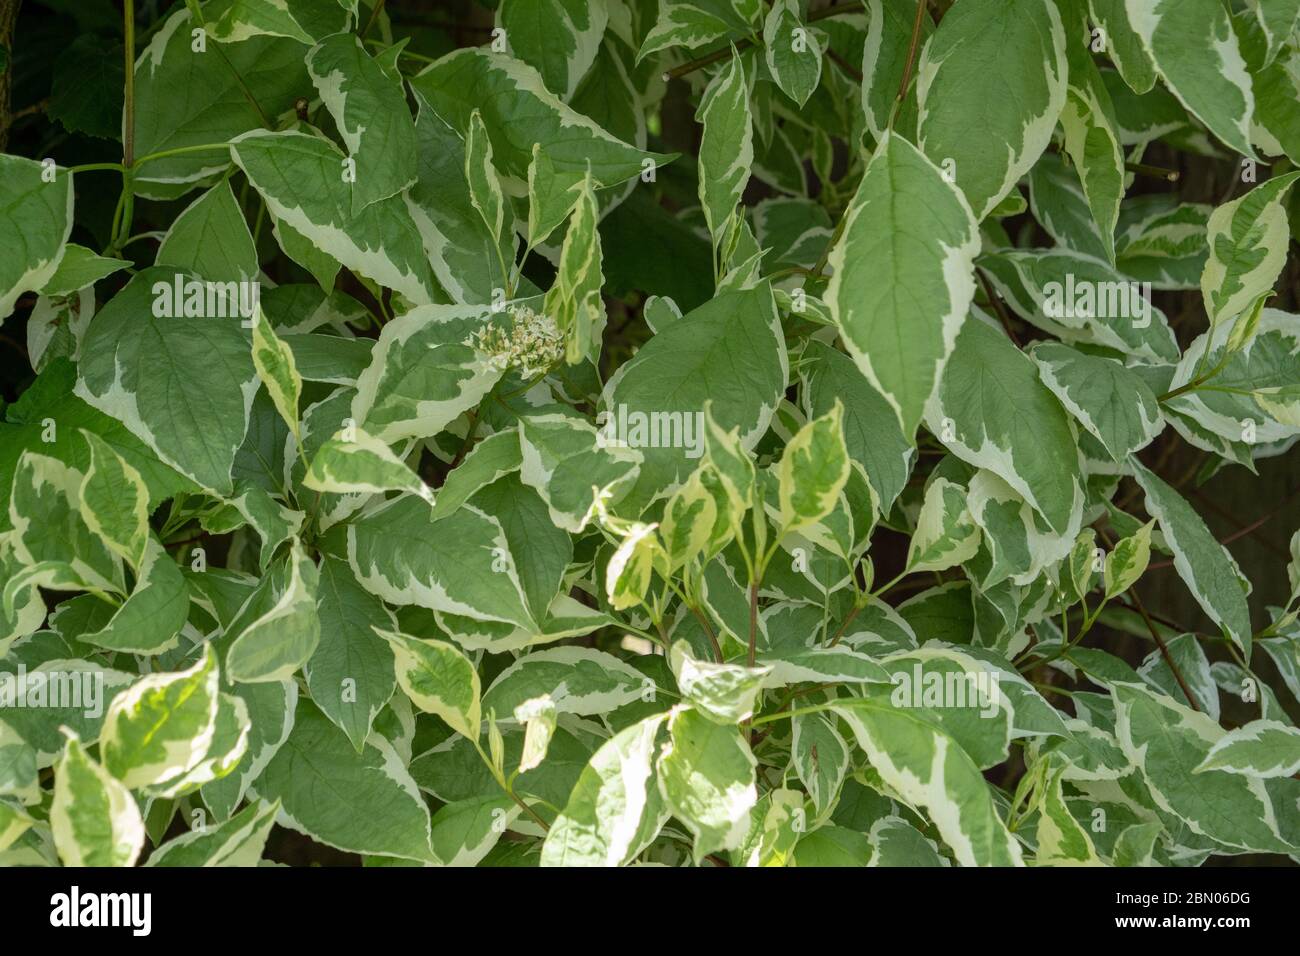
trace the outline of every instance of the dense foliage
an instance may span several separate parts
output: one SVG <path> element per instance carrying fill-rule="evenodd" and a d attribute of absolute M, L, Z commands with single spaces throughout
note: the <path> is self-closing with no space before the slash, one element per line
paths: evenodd
<path fill-rule="evenodd" d="M 1289 454 L 1300 432 L 1300 315 L 1286 311 L 1300 148 L 1300 0 L 526 0 L 364 3 L 353 0 L 36 1 L 0 0 L 0 100 L 0 294 L 6 394 L 0 440 L 0 862 L 12 865 L 252 865 L 259 861 L 458 865 L 1196 865 L 1218 855 L 1300 859 L 1300 535 L 1292 539 L 1287 592 L 1259 595 L 1190 496 L 1224 468 L 1247 499 L 1258 463 Z M 1191 611 L 1172 619 L 1141 598 L 1157 563 L 1182 581 Z M 1205 203 L 1173 181 L 1196 168 L 1219 194 Z"/>

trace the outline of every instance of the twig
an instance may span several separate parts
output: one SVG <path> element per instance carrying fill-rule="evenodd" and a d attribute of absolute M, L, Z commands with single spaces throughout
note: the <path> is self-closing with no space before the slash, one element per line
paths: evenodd
<path fill-rule="evenodd" d="M 747 660 L 749 668 L 754 666 L 756 657 L 758 595 L 759 583 L 755 581 L 749 585 L 749 619 L 750 629 Z"/>
<path fill-rule="evenodd" d="M 897 95 L 896 100 L 900 103 L 904 100 L 910 83 L 924 17 L 928 4 L 928 0 L 917 0 L 917 7 L 904 72 Z"/>
<path fill-rule="evenodd" d="M 845 73 L 859 83 L 863 82 L 864 79 L 863 74 L 832 49 L 828 48 L 826 56 L 840 67 Z"/>
<path fill-rule="evenodd" d="M 731 55 L 732 44 L 714 51 L 665 71 L 662 76 L 665 81 L 679 78 L 726 59 Z M 864 8 L 860 2 L 848 2 L 836 4 L 808 14 L 806 22 L 811 23 L 842 14 L 861 13 Z M 753 40 L 742 39 L 735 42 L 734 49 L 739 52 L 754 46 Z M 857 79 L 861 80 L 860 73 Z"/>
<path fill-rule="evenodd" d="M 702 612 L 699 608 L 691 604 L 684 604 L 695 617 L 701 626 L 710 641 L 716 659 L 718 663 L 724 663 L 724 656 L 715 632 Z"/>
<path fill-rule="evenodd" d="M 1151 636 L 1185 696 L 1192 710 L 1201 711 L 1196 700 L 1163 639 L 1159 634 L 1154 622 L 1149 614 L 1135 588 L 1129 592 L 1135 606 L 1142 618 Z"/>
<path fill-rule="evenodd" d="M 1125 169 L 1141 175 L 1159 179 L 1172 183 L 1179 181 L 1181 175 L 1179 171 L 1137 162 L 1125 162 Z"/>
<path fill-rule="evenodd" d="M 863 605 L 855 603 L 854 607 L 845 618 L 828 645 L 828 647 L 835 647 L 846 633 L 847 629 L 858 614 Z"/>
<path fill-rule="evenodd" d="M 124 115 L 123 166 L 129 170 L 134 164 L 134 142 L 135 108 L 134 85 L 135 35 L 134 0 L 124 0 L 124 28 L 125 32 L 124 47 L 125 67 L 124 90 Z"/>
<path fill-rule="evenodd" d="M 1008 336 L 1018 348 L 1021 344 L 1012 327 L 1010 318 L 1000 298 L 995 292 L 982 269 L 977 268 L 976 272 L 982 288 L 992 307 L 999 318 Z"/>
<path fill-rule="evenodd" d="M 377 0 L 372 9 L 370 16 L 361 31 L 359 35 L 363 40 L 371 28 L 375 23 L 383 10 L 385 5 L 385 0 Z"/>

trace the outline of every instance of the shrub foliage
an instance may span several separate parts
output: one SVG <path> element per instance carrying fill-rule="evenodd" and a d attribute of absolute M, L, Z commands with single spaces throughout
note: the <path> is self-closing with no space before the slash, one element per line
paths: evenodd
<path fill-rule="evenodd" d="M 1300 856 L 1300 732 L 1292 722 L 1300 689 L 1300 537 L 1292 538 L 1288 593 L 1259 595 L 1193 503 L 1195 485 L 1230 467 L 1248 496 L 1257 462 L 1289 452 L 1300 432 L 1300 316 L 1283 310 L 1300 135 L 1300 5 L 1292 0 L 501 0 L 492 4 L 266 0 L 101 5 L 46 1 L 0 62 L 15 78 L 0 162 L 0 305 L 7 365 L 0 452 L 0 858 L 8 864 L 251 865 L 263 858 L 435 865 L 1195 865 L 1222 855 Z M 1146 608 L 1139 579 L 1157 564 L 1188 593 L 1183 623 Z M 1206 203 L 1171 182 L 1194 167 L 1220 186 Z"/>

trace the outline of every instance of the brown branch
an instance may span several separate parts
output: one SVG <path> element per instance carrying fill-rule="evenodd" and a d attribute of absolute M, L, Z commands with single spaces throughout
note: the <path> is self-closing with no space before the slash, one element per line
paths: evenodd
<path fill-rule="evenodd" d="M 864 79 L 863 74 L 832 49 L 827 48 L 827 57 L 840 67 L 845 73 L 859 83 L 862 83 Z"/>
<path fill-rule="evenodd" d="M 1151 636 L 1185 696 L 1192 710 L 1201 711 L 1196 700 L 1163 639 L 1159 634 L 1154 622 L 1145 607 L 1135 589 L 1129 592 L 1135 606 L 1142 618 Z"/>
<path fill-rule="evenodd" d="M 855 605 L 851 611 L 845 618 L 828 645 L 828 647 L 835 647 L 840 641 L 844 635 L 847 629 L 858 614 L 863 605 L 855 603 Z"/>
<path fill-rule="evenodd" d="M 689 604 L 685 604 L 697 620 L 710 641 L 716 659 L 718 663 L 724 663 L 724 656 L 715 632 L 702 612 L 699 608 Z"/>
<path fill-rule="evenodd" d="M 977 267 L 976 272 L 982 288 L 992 307 L 999 318 L 1008 336 L 1018 348 L 1021 344 L 1013 329 L 1010 318 L 1000 298 L 992 287 L 983 270 Z"/>
<path fill-rule="evenodd" d="M 908 54 L 902 79 L 897 95 L 896 100 L 901 103 L 905 98 L 910 83 L 924 17 L 928 4 L 927 0 L 917 0 L 917 8 L 910 40 Z"/>
<path fill-rule="evenodd" d="M 22 0 L 0 0 L 0 46 L 4 51 L 8 62 L 0 72 L 0 152 L 4 152 L 7 147 L 9 127 L 18 114 L 10 115 L 11 80 L 13 72 L 13 43 L 17 18 Z"/>

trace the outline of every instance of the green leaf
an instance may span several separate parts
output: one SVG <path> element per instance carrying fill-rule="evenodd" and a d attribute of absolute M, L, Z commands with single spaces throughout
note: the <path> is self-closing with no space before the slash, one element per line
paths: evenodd
<path fill-rule="evenodd" d="M 272 216 L 296 230 L 339 263 L 419 304 L 434 301 L 438 294 L 423 240 L 406 199 L 398 194 L 375 200 L 360 209 L 354 209 L 351 185 L 343 179 L 347 157 L 331 142 L 323 138 L 292 130 L 280 132 L 254 130 L 231 141 L 231 156 L 263 198 Z"/>
<path fill-rule="evenodd" d="M 868 0 L 865 4 L 867 22 L 863 58 L 862 101 L 868 130 L 877 141 L 883 140 L 890 125 L 907 61 L 911 35 L 916 18 L 916 0 L 900 3 L 889 0 Z M 912 82 L 892 127 L 912 141 L 916 138 L 917 105 L 915 87 Z M 934 30 L 934 21 L 928 10 L 923 14 L 917 50 L 921 50 Z"/>
<path fill-rule="evenodd" d="M 238 43 L 254 36 L 284 36 L 309 44 L 346 29 L 348 22 L 347 3 L 341 5 L 335 0 L 233 0 L 216 21 L 208 25 L 213 38 L 226 43 Z"/>
<path fill-rule="evenodd" d="M 558 171 L 582 174 L 589 166 L 594 179 L 601 187 L 616 185 L 642 173 L 648 160 L 651 168 L 669 162 L 673 156 L 642 151 L 618 139 L 566 105 L 547 90 L 540 74 L 526 63 L 480 48 L 454 50 L 412 79 L 411 86 L 443 120 L 464 136 L 473 110 L 479 109 L 492 143 L 494 160 L 501 173 L 522 183 L 526 178 L 534 144 L 540 144 Z"/>
<path fill-rule="evenodd" d="M 814 340 L 808 343 L 799 367 L 805 405 L 810 417 L 825 415 L 838 401 L 843 407 L 843 435 L 849 456 L 863 467 L 882 509 L 887 510 L 905 486 L 913 460 L 913 447 L 885 398 L 859 373 L 852 360 L 834 348 Z"/>
<path fill-rule="evenodd" d="M 875 151 L 848 210 L 844 234 L 829 258 L 833 274 L 825 297 L 848 350 L 870 385 L 884 397 L 899 419 L 904 436 L 911 441 L 925 405 L 938 385 L 975 291 L 971 267 L 979 246 L 976 224 L 968 205 L 942 172 L 911 144 L 896 135 L 887 135 Z"/>
<path fill-rule="evenodd" d="M 553 320 L 566 345 L 565 357 L 569 365 L 577 364 L 585 358 L 598 359 L 602 334 L 606 323 L 606 316 L 600 296 L 603 284 L 601 239 L 598 230 L 598 207 L 589 173 L 577 188 L 577 197 L 561 250 L 556 279 L 543 301 L 543 312 Z"/>
<path fill-rule="evenodd" d="M 517 708 L 529 701 L 544 696 L 550 699 L 557 713 L 586 716 L 607 713 L 641 698 L 648 692 L 654 697 L 655 683 L 629 664 L 608 653 L 584 647 L 565 646 L 533 652 L 518 659 L 498 675 L 483 695 L 483 708 L 502 716 L 514 714 Z"/>
<path fill-rule="evenodd" d="M 1107 599 L 1112 599 L 1132 587 L 1146 570 L 1150 557 L 1150 541 L 1153 522 L 1149 522 L 1140 528 L 1138 532 L 1120 540 L 1105 559 L 1104 574 L 1105 595 Z"/>
<path fill-rule="evenodd" d="M 738 521 L 718 512 L 728 504 L 726 494 L 712 469 L 700 468 L 672 494 L 665 505 L 659 528 L 659 534 L 671 569 L 675 571 L 696 559 L 703 565 L 726 544 L 730 536 L 729 532 Z"/>
<path fill-rule="evenodd" d="M 944 570 L 962 563 L 975 555 L 979 547 L 981 531 L 972 518 L 966 502 L 967 496 L 962 488 L 942 477 L 937 477 L 929 484 L 908 551 L 907 568 L 909 572 Z"/>
<path fill-rule="evenodd" d="M 747 744 L 733 725 L 717 723 L 691 708 L 674 710 L 669 720 L 670 741 L 658 762 L 659 785 L 668 809 L 694 834 L 693 854 L 697 863 L 712 852 L 738 848 L 748 833 L 751 810 L 757 802 L 755 779 L 755 760 Z"/>
<path fill-rule="evenodd" d="M 265 581 L 267 586 L 261 595 L 254 595 L 228 630 L 225 639 L 229 642 L 225 664 L 227 677 L 234 682 L 270 682 L 288 679 L 313 656 L 320 639 L 320 622 L 316 607 L 316 595 L 319 573 L 311 558 L 307 555 L 300 539 L 294 539 L 291 552 Z"/>
<path fill-rule="evenodd" d="M 787 444 L 779 466 L 779 495 L 782 529 L 789 531 L 815 524 L 833 510 L 849 477 L 850 465 L 843 434 L 843 406 L 837 401 L 829 412 L 803 426 Z"/>
<path fill-rule="evenodd" d="M 415 181 L 415 126 L 406 105 L 405 88 L 399 74 L 388 72 L 380 62 L 367 54 L 359 36 L 349 33 L 337 33 L 322 40 L 307 53 L 306 63 L 312 82 L 333 119 L 355 167 L 350 185 L 352 215 L 358 215 L 371 204 L 395 196 Z"/>
<path fill-rule="evenodd" d="M 277 803 L 252 803 L 229 820 L 214 826 L 196 829 L 167 841 L 151 854 L 145 865 L 152 867 L 244 867 L 257 866 L 261 860 L 264 848 L 280 808 Z"/>
<path fill-rule="evenodd" d="M 953 740 L 981 770 L 998 765 L 1006 759 L 1015 723 L 1012 702 L 1001 690 L 1003 674 L 999 668 L 965 653 L 963 648 L 950 648 L 931 643 L 920 648 L 892 654 L 883 661 L 893 686 L 889 694 L 890 704 L 898 709 L 919 711 Z"/>
<path fill-rule="evenodd" d="M 850 748 L 829 716 L 823 713 L 792 717 L 791 760 L 799 779 L 803 784 L 819 813 L 824 813 L 839 795 L 850 761 Z"/>
<path fill-rule="evenodd" d="M 78 132 L 108 140 L 120 140 L 125 69 L 122 43 L 107 42 L 104 36 L 84 33 L 71 40 L 54 63 L 47 114 L 70 132 Z M 0 52 L 0 61 L 7 55 Z"/>
<path fill-rule="evenodd" d="M 441 865 L 451 867 L 475 867 L 497 843 L 505 829 L 521 812 L 521 808 L 505 795 L 485 797 L 444 805 L 433 816 L 431 822 L 431 844 L 434 857 Z"/>
<path fill-rule="evenodd" d="M 1035 861 L 1038 865 L 1102 865 L 1088 832 L 1075 818 L 1068 807 L 1063 790 L 1063 776 L 1071 768 L 1063 763 L 1051 767 L 1043 786 L 1041 813 L 1038 819 L 1036 832 L 1038 851 Z"/>
<path fill-rule="evenodd" d="M 679 45 L 691 50 L 730 33 L 748 33 L 754 25 L 759 11 L 758 4 L 751 5 L 741 0 L 662 0 L 659 6 L 659 16 L 643 41 L 637 56 L 638 62 L 650 54 Z"/>
<path fill-rule="evenodd" d="M 134 799 L 125 785 L 87 755 L 76 735 L 68 732 L 66 748 L 55 769 L 54 797 L 50 809 L 50 823 L 55 847 L 62 862 L 68 866 L 119 867 L 132 866 L 144 845 L 145 837 L 143 821 Z"/>
<path fill-rule="evenodd" d="M 567 103 L 576 91 L 581 80 L 595 60 L 609 17 L 605 3 L 582 0 L 504 0 L 498 9 L 497 22 L 505 30 L 511 54 L 538 70 L 548 90 Z"/>
<path fill-rule="evenodd" d="M 161 654 L 177 646 L 179 633 L 185 626 L 190 607 L 190 589 L 174 560 L 155 539 L 151 538 L 147 543 L 132 592 L 102 628 L 80 635 L 79 640 L 110 650 L 147 656 Z"/>
<path fill-rule="evenodd" d="M 21 836 L 28 830 L 35 821 L 31 816 L 21 809 L 8 801 L 0 800 L 0 853 L 7 849 Z"/>
<path fill-rule="evenodd" d="M 154 674 L 143 678 L 115 697 L 106 714 L 100 741 L 101 754 L 105 767 L 130 789 L 169 784 L 195 767 L 205 755 L 213 739 L 217 718 L 219 677 L 216 656 L 206 647 L 202 657 L 193 667 L 179 672 Z"/>
<path fill-rule="evenodd" d="M 1216 540 L 1196 511 L 1176 491 L 1134 458 L 1129 460 L 1135 478 L 1145 494 L 1147 511 L 1158 523 L 1174 559 L 1175 568 L 1199 605 L 1249 660 L 1252 632 L 1246 598 L 1247 592 L 1235 562 L 1226 548 Z"/>
<path fill-rule="evenodd" d="M 479 738 L 481 719 L 479 677 L 471 661 L 453 645 L 444 641 L 416 638 L 397 632 L 376 629 L 377 633 L 389 643 L 395 658 L 395 675 L 398 683 L 416 706 L 443 719 L 452 729 L 474 742 Z"/>
<path fill-rule="evenodd" d="M 1225 144 L 1245 157 L 1256 158 L 1249 143 L 1249 122 L 1255 108 L 1250 81 L 1227 10 L 1219 0 L 1124 0 L 1128 22 L 1138 35 L 1168 89 Z"/>
<path fill-rule="evenodd" d="M 471 115 L 465 141 L 465 179 L 468 185 L 470 200 L 494 239 L 499 241 L 503 232 L 503 210 L 504 202 L 499 181 L 492 160 L 492 146 L 479 111 L 475 110 Z"/>
<path fill-rule="evenodd" d="M 656 525 L 634 523 L 627 532 L 607 565 L 605 583 L 605 594 L 613 610 L 624 610 L 642 603 L 649 587 L 656 561 L 661 555 L 666 564 L 667 559 L 655 533 Z"/>
<path fill-rule="evenodd" d="M 1289 777 L 1300 771 L 1300 729 L 1272 720 L 1256 720 L 1229 732 L 1216 742 L 1194 773 L 1217 770 L 1258 778 Z"/>
<path fill-rule="evenodd" d="M 377 439 L 389 443 L 408 437 L 432 437 L 463 413 L 475 407 L 502 377 L 503 368 L 469 343 L 470 336 L 491 321 L 492 314 L 483 306 L 428 306 L 412 310 L 385 325 L 372 352 L 370 364 L 357 380 L 357 390 L 352 402 L 351 418 Z"/>
<path fill-rule="evenodd" d="M 1170 364 L 1179 361 L 1178 343 L 1163 312 L 1148 301 L 1137 282 L 1111 268 L 1101 259 L 1059 247 L 1051 250 L 1010 250 L 980 257 L 979 268 L 986 270 L 1013 310 L 1034 325 L 1072 344 L 1084 343 L 1116 350 L 1148 363 Z"/>
<path fill-rule="evenodd" d="M 579 190 L 586 181 L 586 174 L 561 174 L 555 167 L 546 151 L 538 144 L 534 144 L 532 156 L 527 175 L 528 193 L 528 219 L 527 238 L 529 247 L 533 248 L 546 241 L 555 230 L 568 216 L 579 196 Z"/>
<path fill-rule="evenodd" d="M 1024 497 L 1055 533 L 1074 536 L 1084 498 L 1075 463 L 1078 453 L 1070 421 L 1052 393 L 1039 381 L 1037 367 L 1007 339 L 1002 331 L 978 317 L 964 324 L 941 383 L 926 408 L 926 427 L 954 454 L 969 464 L 991 470 Z"/>
<path fill-rule="evenodd" d="M 411 604 L 480 621 L 527 627 L 531 622 L 515 564 L 499 522 L 469 504 L 431 523 L 429 505 L 418 497 L 406 495 L 385 503 L 348 524 L 348 561 L 362 586 L 384 600 L 398 604 Z"/>
<path fill-rule="evenodd" d="M 1021 849 L 1000 818 L 989 787 L 974 764 L 953 738 L 917 710 L 897 709 L 881 701 L 864 699 L 845 703 L 832 709 L 850 725 L 858 742 L 883 780 L 909 802 L 927 810 L 938 832 L 952 850 L 958 863 L 965 866 L 1004 866 L 1021 864 Z"/>
<path fill-rule="evenodd" d="M 869 837 L 859 832 L 843 827 L 829 825 L 820 827 L 802 838 L 795 849 L 794 865 L 802 867 L 832 868 L 867 867 L 874 856 Z"/>
<path fill-rule="evenodd" d="M 87 522 L 80 504 L 80 490 L 85 477 L 58 460 L 29 452 L 23 452 L 15 472 L 9 506 L 9 517 L 14 531 L 11 539 L 16 557 L 31 574 L 41 565 L 59 565 L 67 570 L 59 576 L 76 589 L 121 592 L 123 588 L 120 562 Z M 15 577 L 6 582 L 4 593 L 6 614 L 12 609 L 19 579 Z"/>
<path fill-rule="evenodd" d="M 179 9 L 166 19 L 138 56 L 135 66 L 135 156 L 142 157 L 155 152 L 228 142 L 240 134 L 274 124 L 277 118 L 293 111 L 295 102 L 309 86 L 303 44 L 291 38 L 260 36 L 227 46 L 194 52 L 192 30 L 203 25 L 192 22 L 187 9 Z M 136 193 L 150 199 L 172 199 L 229 167 L 231 157 L 225 146 L 152 160 L 135 173 Z M 177 90 L 189 91 L 178 97 Z"/>
<path fill-rule="evenodd" d="M 279 823 L 342 851 L 431 862 L 429 811 L 391 742 L 374 733 L 359 754 L 342 730 L 338 729 L 310 700 L 299 700 L 292 731 L 256 781 L 256 794 L 261 800 L 281 802 Z"/>
<path fill-rule="evenodd" d="M 177 216 L 163 238 L 155 258 L 155 266 L 171 266 L 176 270 L 193 274 L 211 282 L 235 282 L 256 280 L 259 273 L 257 250 L 242 211 L 236 201 L 228 180 L 224 180 L 203 193 Z"/>
<path fill-rule="evenodd" d="M 1133 27 L 1125 0 L 1089 0 L 1088 5 L 1093 23 L 1105 33 L 1106 51 L 1125 82 L 1137 94 L 1147 93 L 1154 85 L 1157 77 L 1155 66 L 1141 38 Z"/>
<path fill-rule="evenodd" d="M 787 96 L 802 108 L 819 84 L 822 65 L 822 49 L 818 38 L 800 19 L 799 4 L 792 0 L 776 0 L 764 20 L 763 45 L 767 67 L 778 85 Z"/>
<path fill-rule="evenodd" d="M 582 771 L 563 810 L 548 830 L 541 852 L 541 866 L 620 866 L 629 862 L 651 842 L 670 815 L 656 780 L 656 738 L 667 714 L 652 715 L 620 731 L 600 747 Z"/>
<path fill-rule="evenodd" d="M 1269 296 L 1285 263 L 1289 236 L 1284 200 L 1290 187 L 1300 176 L 1300 171 L 1270 179 L 1239 198 L 1216 208 L 1208 220 L 1208 241 L 1210 254 L 1201 277 L 1201 290 L 1212 327 L 1246 312 L 1260 296 Z"/>
<path fill-rule="evenodd" d="M 211 742 L 201 760 L 188 771 L 159 785 L 152 790 L 160 799 L 173 799 L 193 793 L 208 783 L 229 775 L 239 764 L 247 751 L 251 724 L 247 706 L 241 697 L 222 692 L 218 698 L 217 716 Z"/>
<path fill-rule="evenodd" d="M 1121 146 L 1117 120 L 1109 94 L 1094 62 L 1088 45 L 1074 39 L 1067 44 L 1068 76 L 1067 96 L 1060 120 L 1065 134 L 1065 148 L 1075 167 L 1101 238 L 1105 258 L 1113 264 L 1115 257 L 1114 233 L 1125 189 L 1125 159 Z M 1069 22 L 1067 13 L 1067 35 L 1073 38 L 1084 32 L 1085 22 L 1081 16 L 1076 22 Z"/>
<path fill-rule="evenodd" d="M 18 797 L 25 805 L 39 802 L 41 794 L 37 767 L 36 751 L 8 724 L 0 721 L 0 795 Z"/>
<path fill-rule="evenodd" d="M 1038 367 L 1042 382 L 1081 425 L 1100 442 L 1115 461 L 1122 462 L 1129 454 L 1150 444 L 1164 428 L 1158 401 L 1143 379 L 1118 362 L 1079 351 L 1058 343 L 1043 342 L 1036 345 L 1031 354 Z"/>
<path fill-rule="evenodd" d="M 0 321 L 11 314 L 18 299 L 24 293 L 41 290 L 55 276 L 72 228 L 74 199 L 72 174 L 51 164 L 48 173 L 42 163 L 12 155 L 3 155 L 0 160 L 0 208 L 5 208 L 5 216 L 0 222 L 0 245 L 9 250 L 0 266 Z"/>
<path fill-rule="evenodd" d="M 918 145 L 935 166 L 944 169 L 965 195 L 977 220 L 982 220 L 1032 166 L 1047 145 L 1066 100 L 1066 36 L 1055 4 L 1021 0 L 1006 3 L 1001 0 L 970 0 L 946 14 L 922 52 L 916 75 L 919 108 Z M 971 129 L 979 129 L 982 135 L 972 136 Z"/>
<path fill-rule="evenodd" d="M 68 243 L 54 273 L 40 290 L 42 295 L 51 297 L 68 296 L 95 284 L 102 279 L 127 267 L 131 264 L 126 260 L 98 255 L 84 246 Z"/>
<path fill-rule="evenodd" d="M 82 515 L 87 525 L 115 553 L 138 569 L 143 561 L 149 534 L 149 495 L 141 474 L 124 460 L 101 438 L 89 431 L 82 430 L 82 435 L 90 449 L 91 467 L 86 473 L 79 490 Z"/>
<path fill-rule="evenodd" d="M 761 689 L 772 668 L 766 664 L 754 667 L 700 660 L 693 657 L 686 641 L 679 641 L 672 646 L 670 661 L 676 682 L 684 697 L 703 716 L 718 723 L 732 725 L 747 720 L 753 715 Z"/>
<path fill-rule="evenodd" d="M 250 786 L 260 775 L 286 741 L 293 727 L 298 697 L 298 684 L 292 681 L 282 681 L 254 684 L 235 684 L 230 695 L 223 695 L 223 705 L 227 696 L 237 697 L 242 701 L 249 720 L 245 757 L 233 771 L 202 786 L 202 798 L 219 820 L 229 819 L 249 791 Z M 210 569 L 205 575 L 213 576 Z M 223 709 L 219 708 L 219 721 Z"/>
<path fill-rule="evenodd" d="M 396 687 L 392 653 L 374 629 L 394 629 L 396 621 L 382 602 L 362 589 L 344 561 L 327 555 L 320 565 L 320 578 L 317 590 L 317 614 L 320 621 L 320 641 L 304 669 L 313 700 L 334 723 L 341 727 L 358 750 L 362 749 L 376 717 L 391 697 Z"/>
<path fill-rule="evenodd" d="M 581 532 L 597 514 L 602 502 L 617 500 L 637 477 L 641 454 L 605 440 L 606 433 L 596 431 L 582 419 L 560 413 L 529 416 L 520 420 L 521 477 L 523 482 L 535 490 L 546 504 L 553 524 L 571 532 Z"/>
<path fill-rule="evenodd" d="M 632 445 L 644 456 L 636 498 L 659 497 L 664 489 L 693 469 L 704 442 L 703 414 L 706 402 L 710 402 L 713 418 L 723 430 L 738 428 L 741 446 L 750 450 L 766 431 L 788 380 L 788 359 L 770 287 L 766 283 L 741 291 L 725 292 L 661 330 L 608 380 L 603 399 L 614 438 Z M 732 368 L 745 368 L 743 377 L 731 373 Z"/>
<path fill-rule="evenodd" d="M 432 505 L 434 498 L 433 494 L 420 478 L 385 444 L 359 428 L 345 428 L 318 448 L 303 479 L 304 486 L 321 492 L 345 494 L 380 494 L 387 491 L 407 492 L 423 497 Z"/>
<path fill-rule="evenodd" d="M 1225 733 L 1212 719 L 1139 685 L 1117 682 L 1111 686 L 1116 706 L 1116 735 L 1122 749 L 1139 770 L 1155 802 L 1155 809 L 1167 828 L 1185 827 L 1193 833 L 1235 851 L 1293 852 L 1278 834 L 1273 807 L 1262 780 L 1216 770 L 1196 771 Z"/>
<path fill-rule="evenodd" d="M 298 371 L 293 353 L 288 346 L 273 330 L 264 312 L 259 308 L 252 324 L 252 357 L 255 369 L 276 408 L 297 440 L 301 440 L 298 410 L 302 392 L 302 377 Z"/>
<path fill-rule="evenodd" d="M 504 222 L 500 235 L 494 235 L 473 205 L 465 171 L 465 146 L 462 135 L 439 116 L 417 91 L 418 113 L 416 123 L 417 159 L 417 182 L 407 192 L 407 205 L 422 238 L 435 279 L 455 303 L 489 304 L 508 287 L 509 276 L 503 273 L 503 265 L 514 262 L 513 214 L 508 204 L 504 208 Z"/>
<path fill-rule="evenodd" d="M 461 506 L 476 492 L 506 475 L 519 470 L 522 458 L 517 431 L 509 430 L 492 435 L 478 442 L 460 464 L 448 474 L 439 490 L 434 504 L 433 515 L 435 519 L 451 513 Z"/>
<path fill-rule="evenodd" d="M 1206 226 L 1213 207 L 1200 204 L 1136 203 L 1130 200 L 1121 207 L 1121 222 L 1117 240 L 1117 263 L 1124 272 L 1136 279 L 1151 282 L 1157 289 L 1193 289 L 1198 287 L 1208 254 Z"/>
<path fill-rule="evenodd" d="M 75 392 L 87 403 L 122 422 L 167 464 L 217 494 L 228 495 L 233 489 L 231 470 L 246 430 L 252 398 L 258 384 L 246 335 L 238 319 L 196 315 L 160 317 L 152 305 L 174 295 L 175 288 L 187 280 L 182 274 L 163 269 L 146 269 L 137 274 L 99 313 L 87 334 Z"/>
<path fill-rule="evenodd" d="M 716 249 L 722 243 L 729 228 L 733 212 L 744 191 L 750 176 L 753 159 L 753 132 L 749 101 L 749 89 L 742 58 L 734 53 L 714 78 L 705 92 L 695 117 L 704 128 L 700 143 L 698 193 L 706 224 Z"/>

